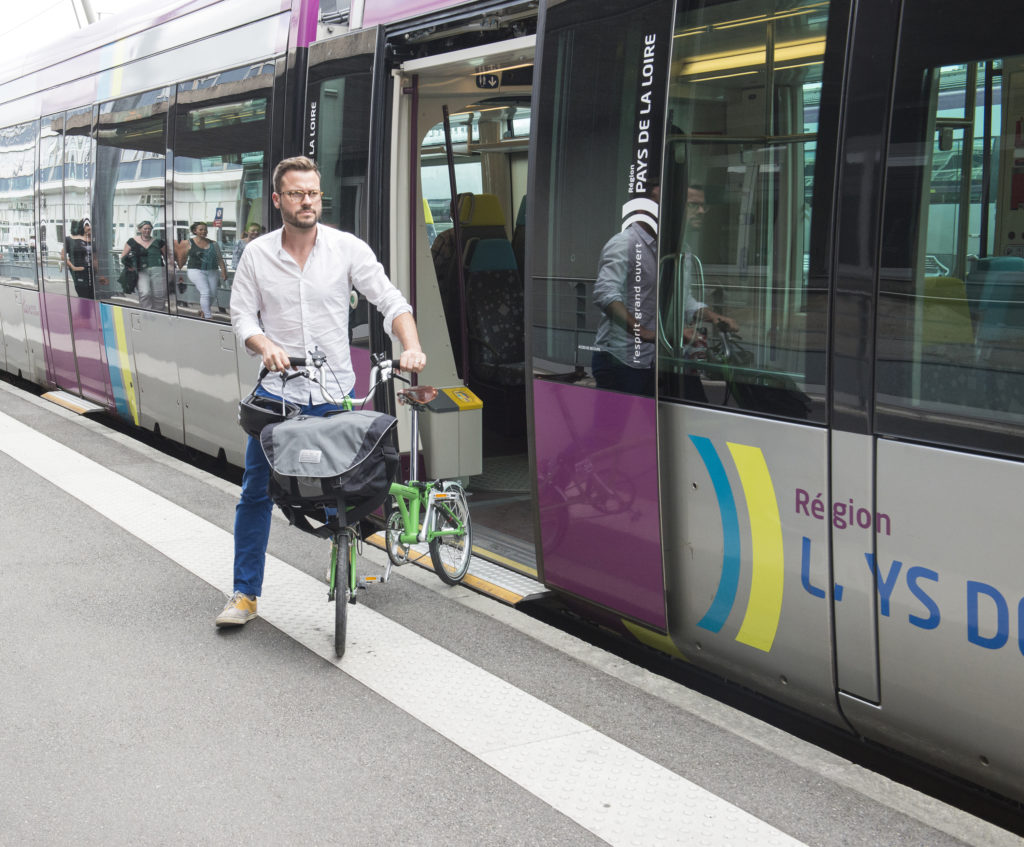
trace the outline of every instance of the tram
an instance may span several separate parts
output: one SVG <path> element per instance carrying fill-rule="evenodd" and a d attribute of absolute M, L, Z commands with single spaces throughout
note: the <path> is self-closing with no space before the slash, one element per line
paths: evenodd
<path fill-rule="evenodd" d="M 167 10 L 100 24 L 0 75 L 0 369 L 99 406 L 196 449 L 240 464 L 243 446 L 234 411 L 256 368 L 232 335 L 227 311 L 234 260 L 246 229 L 275 227 L 268 180 L 274 161 L 303 151 L 318 160 L 326 193 L 323 220 L 366 238 L 414 305 L 433 385 L 465 386 L 484 403 L 472 474 L 474 526 L 577 608 L 643 642 L 818 718 L 1019 802 L 1024 800 L 1024 729 L 1015 712 L 1024 679 L 1024 570 L 1014 558 L 1024 536 L 1014 492 L 1024 490 L 1024 62 L 1005 0 L 599 0 L 373 0 L 317 6 L 315 0 L 189 0 Z M 227 269 L 204 309 L 197 283 L 172 260 L 195 222 L 206 223 Z M 141 294 L 118 284 L 125 242 L 148 221 L 166 260 Z M 389 343 L 373 310 L 354 302 L 349 327 L 358 358 Z M 622 314 L 597 304 L 612 267 L 620 270 Z"/>

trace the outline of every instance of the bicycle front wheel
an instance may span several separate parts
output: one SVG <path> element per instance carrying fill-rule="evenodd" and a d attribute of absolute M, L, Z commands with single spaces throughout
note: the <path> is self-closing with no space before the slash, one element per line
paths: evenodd
<path fill-rule="evenodd" d="M 335 652 L 338 659 L 343 658 L 346 649 L 347 627 L 347 615 L 349 602 L 352 595 L 352 571 L 351 540 L 348 532 L 343 532 L 335 539 L 334 548 L 332 554 L 335 558 Z"/>
<path fill-rule="evenodd" d="M 429 547 L 433 569 L 446 584 L 453 585 L 460 583 L 468 571 L 472 552 L 472 532 L 469 508 L 466 496 L 461 486 L 450 482 L 445 487 L 446 498 L 435 501 L 434 509 L 433 532 L 460 530 L 457 534 L 444 535 L 433 538 L 429 543 Z"/>

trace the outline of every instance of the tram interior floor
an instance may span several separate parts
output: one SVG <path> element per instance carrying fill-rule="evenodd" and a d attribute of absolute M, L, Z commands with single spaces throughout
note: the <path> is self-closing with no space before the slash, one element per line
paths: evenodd
<path fill-rule="evenodd" d="M 516 559 L 529 558 L 522 564 L 534 565 L 534 538 L 528 456 L 526 450 L 525 438 L 508 438 L 492 431 L 484 430 L 484 447 L 483 472 L 468 479 L 469 502 L 473 520 L 475 541 L 485 546 L 503 540 L 517 551 Z"/>

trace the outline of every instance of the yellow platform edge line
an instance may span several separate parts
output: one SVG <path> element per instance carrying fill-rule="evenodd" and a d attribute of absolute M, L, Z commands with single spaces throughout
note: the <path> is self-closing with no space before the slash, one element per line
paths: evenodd
<path fill-rule="evenodd" d="M 494 584 L 472 574 L 467 574 L 463 579 L 461 584 L 465 586 L 486 594 L 495 598 L 509 605 L 514 606 L 523 600 L 523 596 L 510 590 Z"/>
<path fill-rule="evenodd" d="M 509 605 L 515 606 L 524 599 L 522 595 L 492 583 L 484 579 L 471 574 L 466 574 L 461 584 L 472 589 L 490 596 Z M 428 553 L 423 553 L 414 558 L 410 558 L 410 562 L 429 570 L 434 570 Z M 368 542 L 381 550 L 385 550 L 384 534 L 378 532 L 368 538 Z"/>
<path fill-rule="evenodd" d="M 477 545 L 473 545 L 473 553 L 494 563 L 505 567 L 519 574 L 538 580 L 537 570 Z M 378 532 L 366 540 L 384 551 L 385 545 L 383 534 Z"/>
<path fill-rule="evenodd" d="M 538 574 L 536 569 L 520 563 L 482 547 L 478 545 L 474 545 L 473 550 L 475 554 L 508 568 L 522 575 L 527 576 L 535 580 L 538 580 Z"/>

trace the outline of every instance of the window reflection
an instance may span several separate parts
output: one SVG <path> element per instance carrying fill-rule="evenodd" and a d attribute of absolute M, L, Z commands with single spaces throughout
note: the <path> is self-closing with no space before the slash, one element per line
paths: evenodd
<path fill-rule="evenodd" d="M 367 235 L 367 169 L 369 158 L 369 103 L 372 81 L 368 66 L 361 56 L 351 61 L 355 64 L 347 73 L 331 76 L 313 84 L 312 88 L 319 110 L 315 148 L 324 192 L 322 222 L 366 239 Z M 369 348 L 369 305 L 364 296 L 359 293 L 357 304 L 349 318 L 350 345 Z"/>
<path fill-rule="evenodd" d="M 678 14 L 669 99 L 669 122 L 662 210 L 659 345 L 659 396 L 729 406 L 800 419 L 813 416 L 810 394 L 822 392 L 826 311 L 824 290 L 815 290 L 808 279 L 809 235 L 822 66 L 828 11 L 828 2 L 781 3 L 745 0 Z"/>
<path fill-rule="evenodd" d="M 64 142 L 64 236 L 62 248 L 62 258 L 70 279 L 70 295 L 86 299 L 94 299 L 98 262 L 93 250 L 90 191 L 95 144 L 91 136 L 92 107 L 67 113 L 63 126 Z"/>
<path fill-rule="evenodd" d="M 967 418 L 994 434 L 1009 427 L 1013 449 L 1019 453 L 1017 428 L 1024 422 L 1024 107 L 1024 57 L 1014 56 L 928 68 L 903 67 L 897 78 L 897 100 L 893 128 L 879 306 L 876 377 L 879 407 L 886 413 L 884 430 L 900 432 L 908 426 L 947 425 Z"/>
<path fill-rule="evenodd" d="M 165 179 L 166 115 L 170 89 L 163 88 L 100 105 L 96 130 L 96 170 L 93 229 L 94 251 L 97 267 L 95 295 L 163 312 L 167 307 L 167 267 L 170 257 L 166 240 L 165 217 Z"/>
<path fill-rule="evenodd" d="M 267 125 L 272 68 L 263 65 L 245 70 L 235 70 L 178 86 L 179 109 L 175 127 L 173 242 L 178 313 L 227 321 L 230 298 L 230 285 L 236 265 L 249 241 L 265 232 L 263 189 L 265 180 L 264 139 L 270 134 Z"/>
<path fill-rule="evenodd" d="M 64 152 L 63 115 L 45 118 L 41 121 L 39 145 L 39 164 L 37 174 L 39 213 L 39 234 L 38 255 L 41 269 L 43 289 L 50 294 L 66 295 L 66 285 L 62 261 L 62 246 L 65 235 L 65 224 L 63 212 L 63 186 Z"/>
<path fill-rule="evenodd" d="M 37 127 L 34 122 L 18 126 L 0 129 L 0 280 L 35 285 L 35 271 L 36 239 L 34 229 L 34 178 L 34 156 Z"/>

